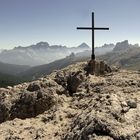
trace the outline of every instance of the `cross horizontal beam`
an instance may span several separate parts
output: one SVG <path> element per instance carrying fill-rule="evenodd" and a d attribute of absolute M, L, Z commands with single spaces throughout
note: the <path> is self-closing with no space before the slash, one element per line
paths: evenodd
<path fill-rule="evenodd" d="M 94 31 L 97 30 L 109 30 L 109 28 L 99 27 L 95 27 L 94 24 L 94 12 L 92 12 L 92 26 L 90 27 L 77 27 L 78 30 L 91 30 L 92 32 L 92 52 L 91 59 L 94 60 L 95 60 L 94 47 Z"/>
<path fill-rule="evenodd" d="M 109 28 L 97 27 L 94 28 L 90 27 L 77 27 L 77 29 L 88 30 L 109 30 Z"/>

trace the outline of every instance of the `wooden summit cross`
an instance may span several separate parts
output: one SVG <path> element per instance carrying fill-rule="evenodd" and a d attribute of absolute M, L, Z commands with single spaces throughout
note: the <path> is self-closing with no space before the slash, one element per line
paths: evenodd
<path fill-rule="evenodd" d="M 94 46 L 94 30 L 109 30 L 109 28 L 99 27 L 94 27 L 94 12 L 92 12 L 92 27 L 77 27 L 77 29 L 88 30 L 92 30 L 92 51 L 91 60 L 95 60 Z"/>

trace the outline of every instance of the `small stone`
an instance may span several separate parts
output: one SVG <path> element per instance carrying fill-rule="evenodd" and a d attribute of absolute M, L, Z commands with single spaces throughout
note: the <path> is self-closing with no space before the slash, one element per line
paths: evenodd
<path fill-rule="evenodd" d="M 136 108 L 137 106 L 137 105 L 136 101 L 132 99 L 133 100 L 129 100 L 127 103 L 127 105 L 131 108 Z"/>
<path fill-rule="evenodd" d="M 125 113 L 129 111 L 130 107 L 123 107 L 122 109 L 122 113 Z"/>
<path fill-rule="evenodd" d="M 38 91 L 37 94 L 37 99 L 44 97 L 43 96 L 43 95 L 42 91 Z"/>
<path fill-rule="evenodd" d="M 131 83 L 131 85 L 137 85 L 138 84 L 136 80 L 133 80 Z"/>
<path fill-rule="evenodd" d="M 85 93 L 83 92 L 77 92 L 73 94 L 73 96 L 78 97 L 84 97 L 85 95 Z"/>
<path fill-rule="evenodd" d="M 7 86 L 7 89 L 12 89 L 12 87 L 11 86 Z"/>
<path fill-rule="evenodd" d="M 40 85 L 37 83 L 32 83 L 28 86 L 27 90 L 31 92 L 36 91 L 41 89 Z"/>
<path fill-rule="evenodd" d="M 116 66 L 112 66 L 111 68 L 112 72 L 118 72 L 120 68 Z"/>
<path fill-rule="evenodd" d="M 110 97 L 110 95 L 108 95 L 107 94 L 106 99 L 109 99 Z"/>
<path fill-rule="evenodd" d="M 101 91 L 100 87 L 96 87 L 96 92 L 98 93 L 102 92 Z"/>
<path fill-rule="evenodd" d="M 128 105 L 124 100 L 122 103 L 121 101 L 121 106 L 124 107 L 128 107 Z"/>

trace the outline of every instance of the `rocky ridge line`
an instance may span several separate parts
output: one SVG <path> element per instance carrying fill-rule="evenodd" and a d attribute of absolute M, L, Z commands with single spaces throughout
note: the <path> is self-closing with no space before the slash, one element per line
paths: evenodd
<path fill-rule="evenodd" d="M 7 89 L 1 88 L 0 91 L 0 134 L 1 140 L 7 139 L 14 140 L 31 140 L 38 139 L 44 140 L 48 139 L 55 140 L 53 139 L 60 140 L 130 140 L 134 139 L 139 140 L 140 138 L 140 73 L 138 72 L 121 70 L 117 72 L 114 72 L 98 76 L 94 75 L 89 75 L 87 76 L 84 70 L 86 63 L 77 63 L 59 71 L 56 71 L 49 75 L 45 77 L 39 79 L 30 83 L 25 83 L 12 87 L 8 87 Z"/>

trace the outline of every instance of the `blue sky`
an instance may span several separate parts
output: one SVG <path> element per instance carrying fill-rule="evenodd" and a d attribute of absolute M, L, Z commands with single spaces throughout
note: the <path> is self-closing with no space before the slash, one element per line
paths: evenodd
<path fill-rule="evenodd" d="M 30 45 L 42 41 L 46 41 L 50 44 L 58 44 L 65 45 L 69 47 L 76 46 L 84 42 L 91 45 L 91 31 L 82 31 L 76 30 L 76 26 L 91 26 L 91 11 L 95 12 L 95 26 L 108 27 L 111 29 L 108 31 L 95 31 L 95 45 L 99 46 L 105 43 L 114 43 L 128 39 L 130 43 L 140 43 L 140 0 L 0 0 L 0 49 L 3 48 L 7 49 L 12 48 L 19 45 L 24 46 Z"/>

